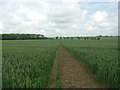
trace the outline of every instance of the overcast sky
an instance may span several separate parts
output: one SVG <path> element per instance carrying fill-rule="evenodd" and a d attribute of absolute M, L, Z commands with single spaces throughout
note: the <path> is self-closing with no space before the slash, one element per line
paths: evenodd
<path fill-rule="evenodd" d="M 110 0 L 105 2 L 105 0 L 100 0 L 102 1 L 96 0 L 87 0 L 83 2 L 83 0 L 69 0 L 69 2 L 66 0 L 3 0 L 1 1 L 0 2 L 0 33 L 31 33 L 42 34 L 46 36 L 79 36 L 90 35 L 88 36 L 95 35 L 118 35 L 118 5 L 117 0 Z M 100 2 L 95 2 L 98 1 Z"/>

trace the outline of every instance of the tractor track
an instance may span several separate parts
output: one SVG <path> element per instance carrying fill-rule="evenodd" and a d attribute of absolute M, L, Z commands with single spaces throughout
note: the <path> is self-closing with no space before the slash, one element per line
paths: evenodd
<path fill-rule="evenodd" d="M 58 49 L 56 53 L 56 57 L 54 63 L 53 70 L 51 76 L 49 88 L 57 88 L 55 87 L 62 88 L 104 88 L 107 86 L 99 84 L 96 80 L 95 76 L 89 72 L 89 71 L 85 66 L 80 60 L 76 60 L 73 55 L 69 52 L 62 46 L 61 45 L 59 49 Z"/>

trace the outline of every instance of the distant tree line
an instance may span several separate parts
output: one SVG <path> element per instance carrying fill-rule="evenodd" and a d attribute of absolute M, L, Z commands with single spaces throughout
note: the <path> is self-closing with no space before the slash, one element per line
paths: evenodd
<path fill-rule="evenodd" d="M 2 34 L 2 40 L 20 40 L 33 39 L 46 39 L 48 38 L 41 34 Z"/>
<path fill-rule="evenodd" d="M 57 35 L 56 39 L 73 39 L 86 40 L 100 40 L 100 36 L 96 37 L 58 37 Z"/>
<path fill-rule="evenodd" d="M 63 40 L 67 39 L 66 40 L 72 39 L 70 40 L 74 39 L 83 40 L 99 40 L 102 38 L 100 37 L 104 37 L 101 35 L 93 37 L 92 36 L 90 37 L 86 36 L 88 37 L 82 37 L 76 36 L 72 37 L 68 37 L 62 36 L 64 37 L 59 36 L 55 37 L 45 37 L 44 35 L 40 34 L 0 34 L 0 39 L 5 40 L 20 40 L 33 39 L 52 39 L 50 40 L 59 39 L 65 39 Z M 109 37 L 110 36 L 103 36 L 105 37 Z M 1 38 L 1 36 L 2 36 L 2 37 Z M 111 37 L 112 37 L 112 36 L 111 35 Z"/>

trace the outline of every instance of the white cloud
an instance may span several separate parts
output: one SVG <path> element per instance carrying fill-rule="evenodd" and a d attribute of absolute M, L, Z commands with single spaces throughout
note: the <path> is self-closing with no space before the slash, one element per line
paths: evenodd
<path fill-rule="evenodd" d="M 84 18 L 87 14 L 88 11 L 86 10 L 82 10 L 82 18 Z"/>
<path fill-rule="evenodd" d="M 107 22 L 102 22 L 104 23 L 100 23 L 99 26 L 103 27 L 107 27 L 111 25 L 111 24 Z"/>
<path fill-rule="evenodd" d="M 113 21 L 110 21 L 108 17 L 109 16 L 107 12 L 103 11 L 98 11 L 96 12 L 92 15 L 90 20 L 86 23 L 85 27 L 86 27 L 87 34 L 96 35 L 116 35 L 118 30 L 116 26 L 117 26 L 116 23 L 117 25 L 116 19 L 113 19 Z M 115 14 L 114 16 L 116 17 Z M 114 25 L 113 23 L 114 21 Z"/>
<path fill-rule="evenodd" d="M 72 27 L 77 27 L 77 24 L 73 24 Z"/>
<path fill-rule="evenodd" d="M 92 14 L 92 19 L 99 22 L 99 21 L 103 21 L 106 20 L 107 15 L 108 16 L 106 12 L 101 11 L 97 11 L 93 16 Z"/>
<path fill-rule="evenodd" d="M 19 11 L 21 13 L 25 14 L 29 19 L 33 21 L 40 20 L 46 20 L 47 18 L 44 14 L 37 12 L 39 11 L 31 10 L 29 7 L 27 8 L 21 5 Z"/>
<path fill-rule="evenodd" d="M 3 23 L 1 21 L 0 23 L 0 33 L 2 33 L 3 27 Z"/>
<path fill-rule="evenodd" d="M 119 0 L 44 0 L 44 1 L 48 1 L 48 2 L 61 2 L 62 1 L 62 2 L 119 2 Z M 1 0 L 2 2 L 33 2 L 33 0 Z M 38 1 L 38 0 L 34 0 L 34 1 Z M 39 0 L 40 1 L 40 0 Z"/>
<path fill-rule="evenodd" d="M 116 33 L 116 31 L 112 31 L 114 28 L 115 30 L 117 26 L 116 21 L 118 19 L 111 19 L 112 17 L 106 11 L 102 11 L 98 10 L 99 11 L 94 12 L 94 14 L 89 14 L 90 11 L 86 9 L 84 10 L 82 10 L 79 3 L 74 2 L 74 4 L 71 0 L 71 2 L 58 0 L 59 3 L 55 2 L 49 2 L 46 0 L 35 0 L 33 3 L 33 0 L 32 0 L 29 2 L 27 2 L 24 0 L 25 2 L 20 1 L 19 4 L 16 0 L 15 2 L 4 3 L 4 9 L 5 9 L 3 14 L 4 18 L 1 18 L 1 21 L 3 24 L 2 28 L 0 27 L 2 30 L 3 28 L 3 33 L 41 33 L 48 36 L 58 36 L 58 35 L 62 36 L 66 36 L 85 35 L 90 35 L 107 34 Z M 116 17 L 115 15 L 112 16 Z M 108 17 L 110 16 L 111 18 Z M 87 21 L 86 19 L 87 17 Z M 114 25 L 113 23 L 114 21 Z"/>
<path fill-rule="evenodd" d="M 49 22 L 50 27 L 51 26 L 55 26 L 57 24 L 54 22 Z"/>

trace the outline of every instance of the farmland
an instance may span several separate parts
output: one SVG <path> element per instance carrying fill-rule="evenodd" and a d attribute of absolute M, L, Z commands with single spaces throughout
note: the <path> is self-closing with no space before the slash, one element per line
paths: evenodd
<path fill-rule="evenodd" d="M 0 40 L 0 88 L 3 88 L 1 87 L 2 85 L 2 40 Z M 0 35 L 0 37 L 1 37 L 1 36 Z"/>
<path fill-rule="evenodd" d="M 3 63 L 3 88 L 7 88 L 11 87 L 16 88 L 32 88 L 47 87 L 53 62 L 55 56 L 56 50 L 59 44 L 59 42 L 57 41 L 45 41 L 39 40 L 41 41 L 36 40 L 32 41 L 33 40 L 25 40 L 25 41 L 20 40 L 18 41 L 3 41 L 3 59 L 2 57 Z"/>
<path fill-rule="evenodd" d="M 118 43 L 117 38 L 102 38 L 102 40 L 98 41 L 83 41 L 85 40 L 78 42 L 77 40 L 71 41 L 67 41 L 63 42 L 65 47 L 69 51 L 74 54 L 74 56 L 80 60 L 82 60 L 83 64 L 84 62 L 85 64 L 91 71 L 93 73 L 97 76 L 99 82 L 103 82 L 109 86 L 112 87 L 118 87 L 120 83 L 119 80 L 119 74 L 118 69 L 119 71 L 118 62 Z"/>
<path fill-rule="evenodd" d="M 3 88 L 10 88 L 8 87 L 17 88 L 37 88 L 48 87 L 50 77 L 54 63 L 56 52 L 60 46 L 64 46 L 64 48 L 74 55 L 75 58 L 83 62 L 86 66 L 97 78 L 98 82 L 106 84 L 109 87 L 120 87 L 119 83 L 119 74 L 118 69 L 119 71 L 118 62 L 118 42 L 116 37 L 107 37 L 105 38 L 101 38 L 101 40 L 80 40 L 76 39 L 64 40 L 63 39 L 59 40 L 3 40 L 2 54 L 3 70 Z"/>

